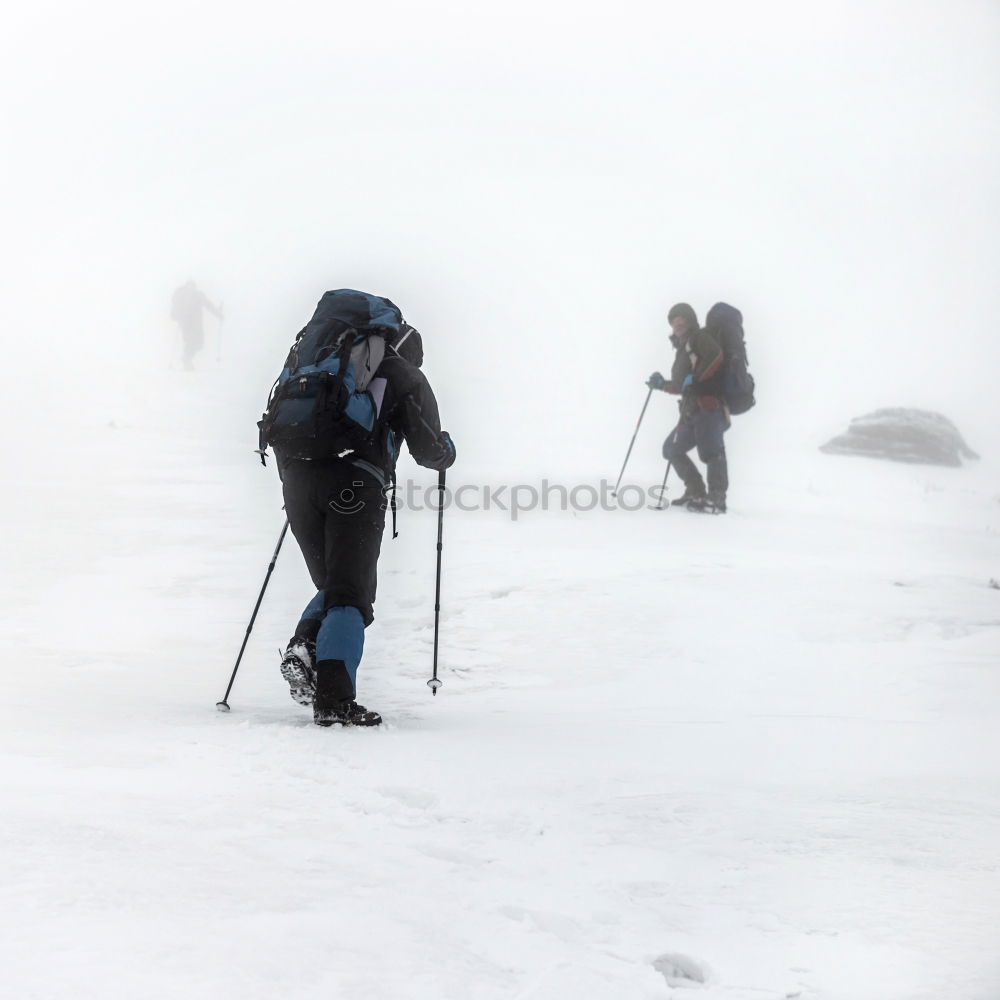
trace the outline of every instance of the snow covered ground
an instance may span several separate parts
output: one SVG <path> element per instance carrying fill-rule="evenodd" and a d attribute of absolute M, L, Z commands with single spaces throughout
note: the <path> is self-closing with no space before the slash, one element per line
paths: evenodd
<path fill-rule="evenodd" d="M 216 711 L 282 523 L 276 477 L 253 463 L 252 412 L 222 413 L 207 390 L 218 371 L 145 379 L 50 438 L 15 441 L 4 503 L 3 647 L 0 992 L 13 998 L 385 998 L 395 1000 L 653 1000 L 687 996 L 715 1000 L 997 1000 L 1000 996 L 1000 596 L 1000 490 L 995 459 L 954 471 L 819 455 L 811 442 L 764 440 L 751 413 L 732 431 L 732 512 L 723 519 L 656 511 L 531 512 L 513 522 L 499 511 L 446 514 L 440 695 L 430 697 L 436 515 L 402 511 L 398 541 L 384 540 L 376 623 L 370 631 L 358 696 L 387 720 L 379 731 L 320 729 L 289 697 L 275 666 L 310 587 L 293 541 L 282 551 L 225 714 Z M 635 469 L 657 469 L 652 431 L 640 439 Z M 616 474 L 621 454 L 595 456 L 595 476 Z M 407 459 L 400 472 L 433 483 Z"/>

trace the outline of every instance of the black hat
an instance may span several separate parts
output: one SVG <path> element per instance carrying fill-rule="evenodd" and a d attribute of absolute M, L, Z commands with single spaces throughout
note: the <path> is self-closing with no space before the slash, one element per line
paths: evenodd
<path fill-rule="evenodd" d="M 675 318 L 680 317 L 686 318 L 693 329 L 697 329 L 699 324 L 696 314 L 692 306 L 686 303 L 678 303 L 670 308 L 668 315 L 668 323 L 672 323 Z"/>

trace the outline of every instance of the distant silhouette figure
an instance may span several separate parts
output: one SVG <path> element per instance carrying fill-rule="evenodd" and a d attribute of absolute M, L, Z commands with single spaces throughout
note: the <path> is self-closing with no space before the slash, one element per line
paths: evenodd
<path fill-rule="evenodd" d="M 224 317 L 221 308 L 214 305 L 198 287 L 192 279 L 174 291 L 171 303 L 171 318 L 179 325 L 184 345 L 182 362 L 184 370 L 189 371 L 194 369 L 193 358 L 204 346 L 204 333 L 202 319 L 205 308 L 220 320 Z"/>

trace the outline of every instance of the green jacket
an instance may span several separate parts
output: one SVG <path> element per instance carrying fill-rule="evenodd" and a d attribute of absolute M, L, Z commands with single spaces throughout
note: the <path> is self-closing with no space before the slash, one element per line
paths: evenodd
<path fill-rule="evenodd" d="M 688 336 L 677 350 L 671 371 L 671 379 L 663 385 L 664 391 L 673 394 L 681 394 L 680 411 L 682 416 L 691 415 L 699 409 L 714 410 L 723 405 L 721 385 L 722 376 L 723 352 L 716 338 L 703 329 L 698 329 Z M 685 377 L 690 374 L 694 375 L 693 385 L 683 392 L 682 387 Z"/>

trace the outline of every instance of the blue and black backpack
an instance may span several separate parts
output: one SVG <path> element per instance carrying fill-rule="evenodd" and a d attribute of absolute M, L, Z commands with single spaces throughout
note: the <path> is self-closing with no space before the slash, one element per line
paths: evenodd
<path fill-rule="evenodd" d="M 720 302 L 712 306 L 706 317 L 705 328 L 716 339 L 723 351 L 722 390 L 728 410 L 733 416 L 745 413 L 755 405 L 755 381 L 748 369 L 748 360 L 741 311 L 726 303 Z"/>
<path fill-rule="evenodd" d="M 368 388 L 384 356 L 387 343 L 403 332 L 405 325 L 400 310 L 388 299 L 352 289 L 340 289 L 324 293 L 311 320 L 300 332 L 271 391 L 266 409 L 259 424 L 261 459 L 264 463 L 267 445 L 289 458 L 324 459 L 343 457 L 369 440 L 375 428 L 381 403 Z"/>

